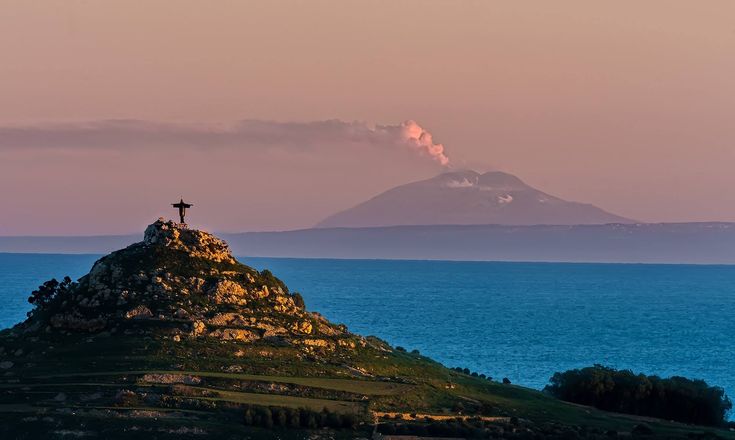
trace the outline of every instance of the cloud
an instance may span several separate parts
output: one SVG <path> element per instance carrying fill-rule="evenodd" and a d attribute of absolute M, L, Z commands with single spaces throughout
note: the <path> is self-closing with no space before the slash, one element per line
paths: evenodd
<path fill-rule="evenodd" d="M 52 149 L 126 149 L 146 147 L 233 148 L 257 148 L 268 147 L 291 148 L 312 148 L 327 144 L 366 144 L 374 147 L 408 149 L 443 166 L 449 165 L 449 159 L 442 144 L 434 143 L 432 134 L 412 119 L 396 125 L 371 125 L 361 122 L 347 122 L 339 120 L 332 120 L 305 122 L 281 122 L 257 120 L 245 120 L 230 124 L 213 125 L 162 123 L 137 120 L 102 120 L 80 123 L 47 124 L 30 126 L 0 126 L 0 150 L 37 148 Z"/>

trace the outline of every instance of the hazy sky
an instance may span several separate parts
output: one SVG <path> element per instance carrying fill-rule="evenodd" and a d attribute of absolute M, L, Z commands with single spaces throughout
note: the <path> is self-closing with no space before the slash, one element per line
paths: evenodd
<path fill-rule="evenodd" d="M 182 195 L 195 201 L 191 222 L 221 231 L 303 228 L 394 185 L 434 175 L 443 167 L 427 155 L 428 148 L 402 138 L 402 121 L 414 120 L 433 135 L 432 145 L 442 143 L 453 167 L 506 170 L 547 192 L 568 199 L 593 203 L 615 213 L 646 221 L 735 221 L 735 2 L 729 0 L 693 1 L 367 1 L 72 1 L 0 1 L 0 235 L 35 234 L 119 233 L 137 231 L 160 215 L 175 215 L 167 205 Z"/>

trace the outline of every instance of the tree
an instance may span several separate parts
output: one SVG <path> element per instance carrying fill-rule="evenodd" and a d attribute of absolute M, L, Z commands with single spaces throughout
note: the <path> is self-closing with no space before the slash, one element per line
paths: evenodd
<path fill-rule="evenodd" d="M 710 425 L 722 425 L 728 412 L 732 407 L 732 403 L 722 388 L 711 386 L 701 380 L 693 380 L 682 377 L 663 378 L 641 374 L 635 374 L 629 370 L 619 370 L 599 365 L 554 374 L 545 390 L 559 399 L 596 407 L 605 410 L 661 418 L 683 422 Z"/>
<path fill-rule="evenodd" d="M 298 428 L 301 426 L 300 419 L 300 413 L 298 409 L 288 409 L 288 426 L 292 428 Z"/>
<path fill-rule="evenodd" d="M 34 305 L 37 310 L 44 310 L 58 298 L 60 298 L 66 295 L 74 285 L 69 277 L 66 275 L 60 283 L 56 279 L 52 279 L 43 283 L 37 290 L 33 291 L 28 299 L 28 302 Z"/>
<path fill-rule="evenodd" d="M 265 427 L 266 428 L 272 428 L 274 424 L 273 417 L 272 413 L 270 409 L 266 407 L 262 407 L 260 410 L 260 415 L 261 417 L 260 421 L 261 426 Z"/>
<path fill-rule="evenodd" d="M 286 427 L 288 419 L 287 416 L 286 412 L 283 408 L 279 408 L 275 413 L 274 422 L 277 426 L 282 427 Z"/>
<path fill-rule="evenodd" d="M 254 421 L 253 414 L 250 408 L 245 409 L 244 418 L 244 423 L 249 426 L 253 425 Z"/>

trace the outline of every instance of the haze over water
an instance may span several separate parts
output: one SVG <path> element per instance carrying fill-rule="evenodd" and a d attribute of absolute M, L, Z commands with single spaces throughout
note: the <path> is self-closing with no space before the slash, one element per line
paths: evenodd
<path fill-rule="evenodd" d="M 677 375 L 702 379 L 725 388 L 731 397 L 735 396 L 735 379 L 732 374 L 735 352 L 731 348 L 735 331 L 735 266 L 523 263 L 242 258 L 238 259 L 259 269 L 268 268 L 294 291 L 302 292 L 309 310 L 322 313 L 330 320 L 347 324 L 350 330 L 364 335 L 375 335 L 410 350 L 414 349 L 449 366 L 461 366 L 499 379 L 506 377 L 519 384 L 541 389 L 554 372 L 598 363 L 662 376 Z M 87 272 L 98 256 L 82 255 L 0 254 L 0 329 L 22 320 L 30 305 L 25 301 L 31 290 L 50 277 L 79 276 Z"/>

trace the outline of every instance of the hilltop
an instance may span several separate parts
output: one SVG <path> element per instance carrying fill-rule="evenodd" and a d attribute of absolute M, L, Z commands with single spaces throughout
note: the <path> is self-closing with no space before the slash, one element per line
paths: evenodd
<path fill-rule="evenodd" d="M 142 241 L 98 259 L 88 274 L 77 280 L 49 281 L 30 295 L 35 307 L 26 321 L 0 333 L 0 438 L 262 438 L 369 437 L 372 432 L 487 438 L 605 438 L 635 431 L 642 419 L 561 402 L 543 393 L 494 380 L 465 370 L 450 369 L 417 353 L 394 347 L 376 337 L 358 335 L 306 309 L 303 299 L 267 270 L 258 271 L 236 261 L 225 242 L 207 232 L 188 229 L 161 219 L 147 227 Z M 690 434 L 703 432 L 704 428 L 647 419 L 646 424 L 659 436 L 685 438 Z"/>
<path fill-rule="evenodd" d="M 319 228 L 346 227 L 372 227 L 406 225 L 469 225 L 492 224 L 515 225 L 568 225 L 626 223 L 634 223 L 634 221 L 605 211 L 593 205 L 567 201 L 543 192 L 530 186 L 517 177 L 507 173 L 495 171 L 482 174 L 469 170 L 444 173 L 427 180 L 409 183 L 388 190 L 356 206 L 328 217 L 315 226 Z"/>

